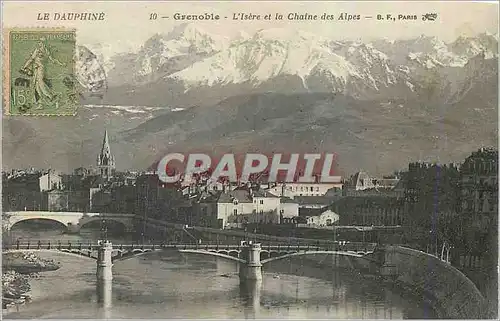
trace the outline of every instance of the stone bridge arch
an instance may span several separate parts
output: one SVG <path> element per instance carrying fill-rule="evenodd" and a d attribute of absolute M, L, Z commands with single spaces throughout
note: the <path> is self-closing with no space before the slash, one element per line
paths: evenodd
<path fill-rule="evenodd" d="M 61 228 L 66 229 L 68 228 L 68 224 L 58 219 L 43 217 L 22 217 L 13 220 L 7 223 L 7 230 L 11 230 L 19 223 L 37 220 L 41 221 L 50 222 L 54 222 L 58 224 Z"/>
<path fill-rule="evenodd" d="M 50 220 L 55 221 L 60 223 L 73 232 L 77 232 L 86 224 L 99 220 L 107 220 L 120 223 L 125 226 L 126 231 L 130 231 L 133 230 L 135 214 L 119 214 L 97 213 L 67 212 L 30 211 L 17 211 L 15 212 L 7 212 L 2 214 L 2 225 L 4 229 L 9 230 L 18 222 L 37 219 Z"/>
<path fill-rule="evenodd" d="M 9 230 L 16 224 L 20 222 L 32 220 L 43 220 L 54 221 L 60 223 L 66 227 L 70 225 L 76 225 L 81 215 L 67 215 L 66 213 L 58 212 L 11 212 L 6 214 L 2 219 L 3 223 L 3 227 Z"/>
<path fill-rule="evenodd" d="M 73 228 L 78 231 L 80 230 L 87 225 L 94 222 L 99 222 L 103 221 L 117 223 L 122 226 L 125 231 L 130 230 L 132 227 L 132 223 L 129 218 L 112 217 L 100 216 L 83 216 L 79 221 L 77 225 L 77 226 Z"/>

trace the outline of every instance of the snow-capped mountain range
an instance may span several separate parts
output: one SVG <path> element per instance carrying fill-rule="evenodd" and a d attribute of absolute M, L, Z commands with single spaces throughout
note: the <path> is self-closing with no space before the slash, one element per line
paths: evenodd
<path fill-rule="evenodd" d="M 294 79 L 293 84 L 284 87 L 291 92 L 321 92 L 340 93 L 360 99 L 369 99 L 383 97 L 403 97 L 420 94 L 420 90 L 427 86 L 424 82 L 439 74 L 440 87 L 457 87 L 449 84 L 455 81 L 456 69 L 465 69 L 472 58 L 479 56 L 486 60 L 498 59 L 498 35 L 485 33 L 472 37 L 460 37 L 451 43 L 446 43 L 435 37 L 421 36 L 415 39 L 390 41 L 380 40 L 367 43 L 356 41 L 341 41 L 291 29 L 263 29 L 251 35 L 241 32 L 232 39 L 210 34 L 194 24 L 182 24 L 165 34 L 158 34 L 148 39 L 137 53 L 120 54 L 108 59 L 105 65 L 108 70 L 108 80 L 111 86 L 122 86 L 133 87 L 136 94 L 141 92 L 140 87 L 154 82 L 157 89 L 163 82 L 177 94 L 181 95 L 200 88 L 212 88 L 224 91 L 224 87 L 242 86 L 247 90 L 258 91 L 261 86 L 266 91 L 273 87 L 270 82 L 282 77 Z"/>
<path fill-rule="evenodd" d="M 409 161 L 425 160 L 442 162 L 461 161 L 479 146 L 498 146 L 498 36 L 485 33 L 472 37 L 461 37 L 450 43 L 445 43 L 438 38 L 424 36 L 413 39 L 391 41 L 382 39 L 368 43 L 330 39 L 299 31 L 276 29 L 260 30 L 253 34 L 240 33 L 232 39 L 211 35 L 193 24 L 179 26 L 170 32 L 153 36 L 137 51 L 113 55 L 112 44 L 90 47 L 107 73 L 108 87 L 102 96 L 86 96 L 76 116 L 57 120 L 40 117 L 8 117 L 3 119 L 4 167 L 52 167 L 64 170 L 94 164 L 96 152 L 100 147 L 104 127 L 108 130 L 118 166 L 123 169 L 148 168 L 165 151 L 187 152 L 215 148 L 221 153 L 259 151 L 334 152 L 341 156 L 340 165 L 349 174 L 361 168 L 373 173 L 387 173 L 397 168 L 404 168 Z"/>

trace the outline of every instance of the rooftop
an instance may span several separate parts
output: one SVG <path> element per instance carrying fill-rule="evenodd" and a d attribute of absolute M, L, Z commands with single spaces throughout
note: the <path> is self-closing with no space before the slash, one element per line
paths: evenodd
<path fill-rule="evenodd" d="M 341 196 L 296 196 L 294 199 L 295 203 L 296 202 L 300 205 L 312 204 L 317 205 L 325 205 L 325 206 L 329 205 L 339 199 L 343 197 Z"/>
<path fill-rule="evenodd" d="M 267 191 L 263 190 L 258 190 L 253 192 L 254 197 L 256 197 L 263 198 L 261 197 L 268 198 L 278 198 L 278 197 L 272 194 Z"/>
<path fill-rule="evenodd" d="M 219 195 L 218 202 L 221 203 L 231 203 L 236 199 L 241 203 L 253 203 L 253 200 L 248 190 L 239 189 L 237 190 L 230 191 L 228 192 L 224 192 Z"/>

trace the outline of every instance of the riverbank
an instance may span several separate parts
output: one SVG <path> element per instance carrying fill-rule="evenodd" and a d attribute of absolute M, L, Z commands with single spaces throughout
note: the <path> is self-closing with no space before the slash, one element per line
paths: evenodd
<path fill-rule="evenodd" d="M 2 275 L 2 308 L 7 309 L 12 306 L 23 304 L 30 300 L 29 292 L 30 290 L 29 278 L 27 275 L 23 275 L 14 271 L 5 271 Z"/>
<path fill-rule="evenodd" d="M 487 302 L 491 312 L 491 315 L 496 319 L 498 315 L 498 277 L 497 273 L 494 268 L 490 269 L 461 269 L 461 272 L 465 274 L 476 286 L 482 294 Z"/>
<path fill-rule="evenodd" d="M 7 309 L 10 307 L 25 303 L 31 300 L 30 293 L 31 288 L 29 279 L 38 277 L 38 273 L 46 271 L 53 271 L 60 268 L 60 264 L 50 259 L 43 259 L 31 252 L 24 253 L 2 253 L 2 309 Z"/>
<path fill-rule="evenodd" d="M 2 254 L 2 267 L 3 271 L 7 271 L 11 270 L 23 274 L 37 273 L 47 271 L 52 271 L 57 270 L 61 267 L 59 262 L 55 262 L 51 259 L 43 259 L 38 256 L 32 252 L 8 252 Z"/>
<path fill-rule="evenodd" d="M 293 264 L 283 263 L 281 267 L 275 264 L 266 268 L 278 274 L 283 273 L 287 273 L 319 279 L 326 280 L 334 282 L 334 280 L 355 279 L 363 289 L 376 285 L 386 289 L 390 292 L 410 302 L 413 308 L 417 307 L 423 312 L 417 315 L 412 315 L 411 318 L 424 319 L 435 319 L 440 315 L 440 311 L 435 309 L 439 307 L 432 304 L 432 298 L 428 296 L 424 296 L 423 293 L 403 283 L 393 282 L 376 273 L 371 272 L 365 268 L 361 261 L 355 261 L 353 265 L 342 263 L 349 260 L 345 257 L 336 257 L 330 254 L 326 255 L 313 255 L 300 257 L 292 259 Z"/>
<path fill-rule="evenodd" d="M 473 282 L 462 273 L 448 263 L 442 261 L 438 258 L 419 251 L 398 246 L 386 246 L 384 264 L 381 269 L 381 274 L 385 276 L 388 282 L 412 291 L 432 305 L 433 310 L 437 313 L 439 318 L 466 319 L 487 319 L 491 317 L 486 301 Z"/>

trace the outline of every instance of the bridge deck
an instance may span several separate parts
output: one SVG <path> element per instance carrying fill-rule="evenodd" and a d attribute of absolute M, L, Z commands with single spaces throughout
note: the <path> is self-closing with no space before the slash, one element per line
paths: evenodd
<path fill-rule="evenodd" d="M 40 250 L 45 249 L 68 250 L 85 250 L 96 251 L 101 245 L 97 242 L 77 242 L 69 241 L 65 242 L 51 241 L 39 241 L 20 241 L 13 244 L 4 244 L 2 247 L 3 251 L 14 250 Z M 139 244 L 130 243 L 126 244 L 113 244 L 113 249 L 125 251 L 138 250 L 158 250 L 162 249 L 195 250 L 233 250 L 240 251 L 243 246 L 240 244 L 226 245 L 228 244 L 176 244 L 168 243 L 146 244 Z M 375 246 L 368 244 L 363 245 L 356 243 L 348 244 L 317 245 L 319 246 L 308 245 L 261 244 L 261 251 L 328 251 L 361 252 L 368 253 L 374 251 Z"/>
<path fill-rule="evenodd" d="M 111 253 L 111 258 L 112 262 L 124 260 L 138 255 L 142 255 L 154 251 L 174 250 L 183 253 L 196 253 L 222 257 L 244 263 L 246 262 L 245 256 L 243 251 L 247 246 L 240 244 L 227 245 L 223 244 L 112 244 Z M 311 254 L 337 254 L 351 256 L 361 257 L 374 252 L 375 247 L 360 247 L 359 244 L 352 245 L 346 244 L 336 244 L 331 246 L 291 245 L 276 245 L 269 244 L 260 247 L 259 253 L 263 264 L 282 258 Z M 20 241 L 15 244 L 2 246 L 4 253 L 15 252 L 44 251 L 51 251 L 87 257 L 93 259 L 98 259 L 98 250 L 102 247 L 101 243 L 93 242 L 86 243 L 76 242 L 56 242 L 50 241 L 20 242 Z"/>

